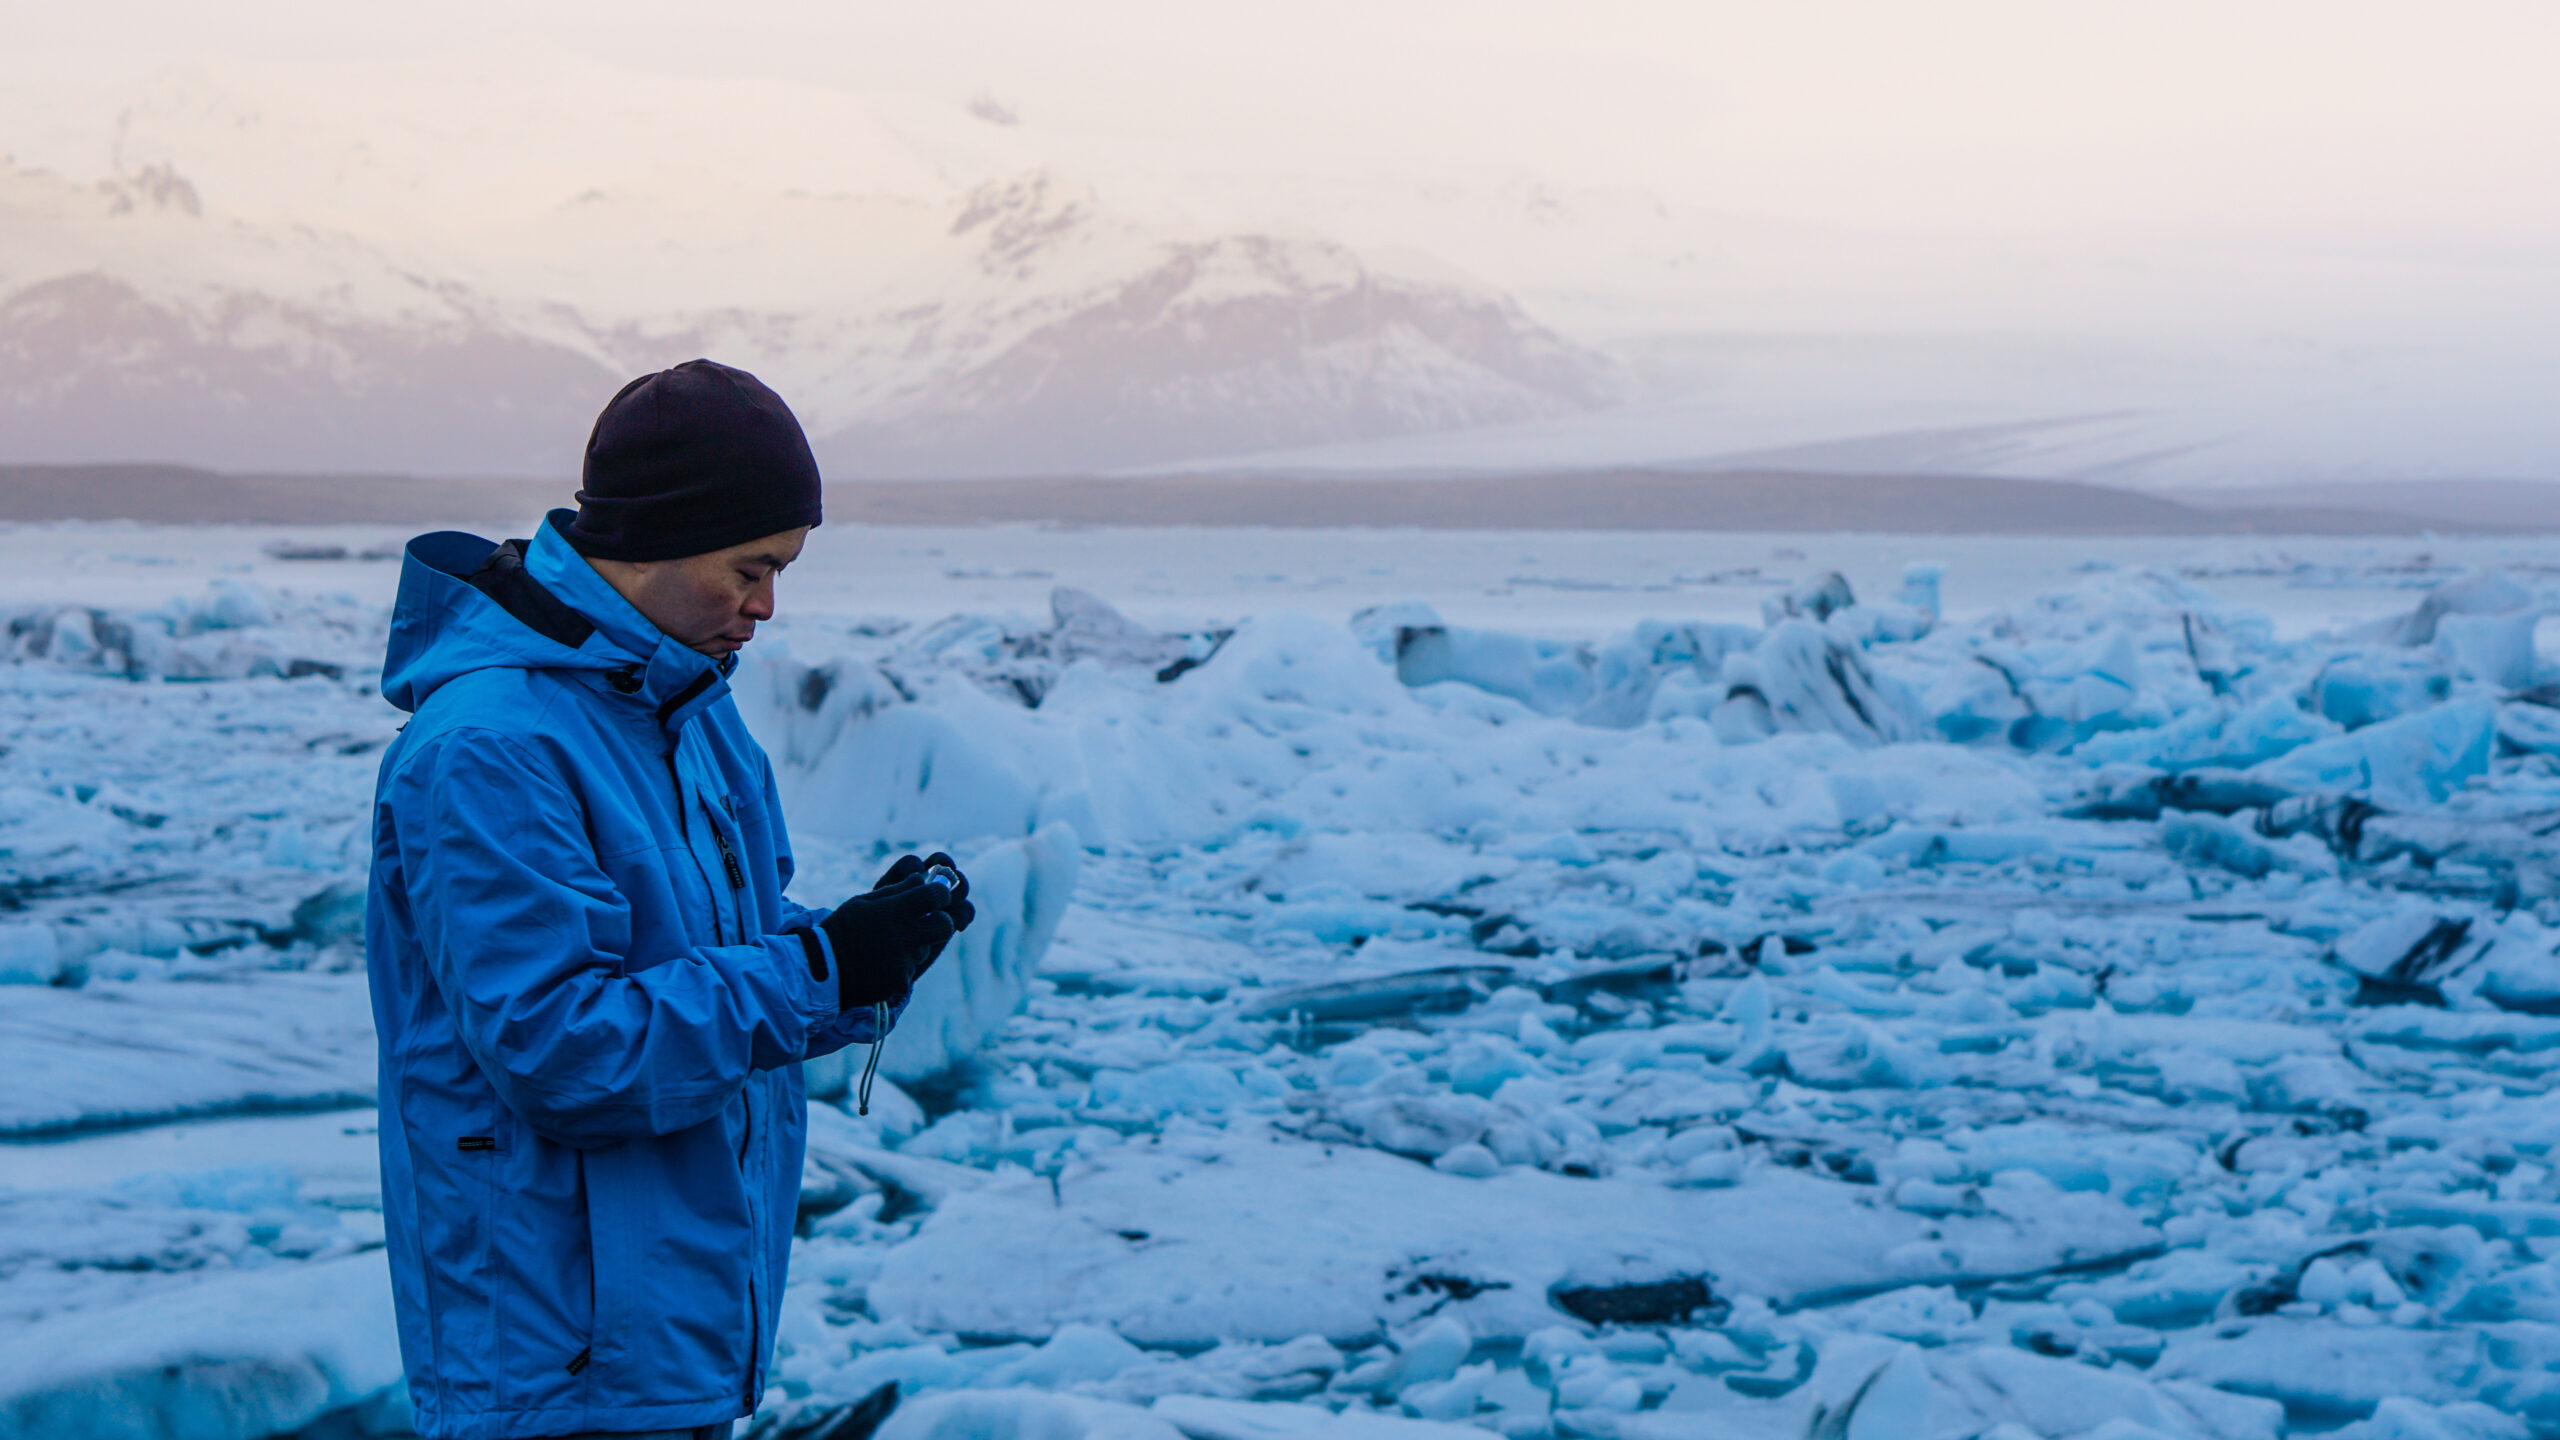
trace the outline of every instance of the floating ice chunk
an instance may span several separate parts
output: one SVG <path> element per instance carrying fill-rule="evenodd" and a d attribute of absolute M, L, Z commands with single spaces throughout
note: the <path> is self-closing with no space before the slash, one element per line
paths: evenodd
<path fill-rule="evenodd" d="M 2304 744 L 2337 735 L 2341 729 L 2334 718 L 2306 712 L 2286 696 L 2276 694 L 2247 705 L 2221 704 L 2195 709 L 2159 727 L 2093 736 L 2073 749 L 2073 757 L 2090 764 L 2136 763 L 2172 772 L 2209 767 L 2245 768 L 2280 756 Z"/>
<path fill-rule="evenodd" d="M 2335 876 L 2341 868 L 2334 852 L 2304 834 L 2269 839 L 2251 825 L 2208 812 L 2188 812 L 2163 817 L 2161 828 L 2162 847 L 2171 855 L 2192 865 L 2217 867 L 2255 880 L 2281 869 L 2317 876 Z"/>
<path fill-rule="evenodd" d="M 1393 667 L 1403 643 L 1402 636 L 1405 631 L 1424 631 L 1443 628 L 1444 624 L 1438 612 L 1428 604 L 1415 599 L 1364 608 L 1352 616 L 1350 626 L 1359 643 L 1383 663 Z"/>
<path fill-rule="evenodd" d="M 62 972 L 61 955 L 54 927 L 47 924 L 0 924 L 0 985 L 51 985 Z"/>
<path fill-rule="evenodd" d="M 1757 1073 L 1780 1060 L 1774 1041 L 1774 1002 L 1766 979 L 1754 973 L 1727 995 L 1718 1012 L 1717 1019 L 1738 1029 L 1738 1042 L 1726 1063 L 1746 1073 Z"/>
<path fill-rule="evenodd" d="M 1894 644 L 1906 644 L 1925 638 L 1935 628 L 1936 618 L 1933 612 L 1894 600 L 1878 604 L 1862 604 L 1835 613 L 1826 622 L 1826 629 L 1853 644 L 1863 647 Z"/>
<path fill-rule="evenodd" d="M 1728 707 L 1742 706 L 1733 722 L 1717 719 L 1720 737 L 1731 723 L 1777 731 L 1837 734 L 1864 745 L 1919 738 L 1918 704 L 1898 682 L 1877 676 L 1857 649 L 1841 643 L 1818 625 L 1804 619 L 1786 619 L 1773 626 L 1751 655 L 1727 662 Z"/>
<path fill-rule="evenodd" d="M 1518 702 L 1542 714 L 1571 717 L 1586 724 L 1623 729 L 1643 722 L 1651 713 L 1650 701 L 1666 670 L 1657 638 L 1643 632 L 1599 646 L 1520 636 L 1500 632 L 1434 625 L 1397 630 L 1396 669 L 1400 681 L 1417 688 L 1454 680 Z"/>
<path fill-rule="evenodd" d="M 1400 1391 L 1408 1387 L 1446 1381 L 1456 1374 L 1474 1345 L 1473 1337 L 1463 1322 L 1443 1317 L 1430 1322 L 1404 1340 L 1399 1349 L 1396 1370 L 1385 1388 Z"/>
<path fill-rule="evenodd" d="M 244 629 L 268 626 L 275 622 L 275 610 L 266 593 L 258 587 L 230 579 L 217 579 L 212 582 L 210 599 L 193 608 L 193 619 L 206 629 Z"/>
<path fill-rule="evenodd" d="M 2408 1301 L 2406 1294 L 2378 1259 L 2368 1258 L 2356 1263 L 2345 1275 L 2348 1293 L 2354 1300 L 2385 1312 L 2394 1310 Z"/>
<path fill-rule="evenodd" d="M 334 1260 L 229 1274 L 123 1305 L 53 1316 L 38 1327 L 16 1329 L 0 1351 L 0 1434 L 29 1437 L 75 1435 L 105 1440 L 250 1440 L 298 1431 L 323 1417 L 355 1406 L 399 1384 L 401 1373 L 387 1268 L 380 1252 Z"/>
<path fill-rule="evenodd" d="M 2104 1369 L 1995 1345 L 1949 1356 L 1937 1373 L 1944 1384 L 1984 1418 L 2022 1425 L 2031 1435 L 2086 1435 L 2111 1422 L 2128 1422 L 2168 1436 L 2221 1440 L 2276 1440 L 2285 1416 L 2280 1404 L 2224 1393 L 2199 1385 L 2163 1385 L 2158 1369 L 2149 1377 L 2124 1369 Z"/>
<path fill-rule="evenodd" d="M 2263 840 L 2223 817 L 2209 813 L 2182 813 L 2164 817 L 2161 824 L 2161 841 L 2168 853 L 2192 865 L 2218 867 L 2253 879 L 2266 877 L 2277 866 L 2276 852 Z"/>
<path fill-rule="evenodd" d="M 1168 1395 L 1155 1402 L 1150 1413 L 1172 1424 L 1187 1440 L 1485 1440 L 1489 1433 L 1477 1427 L 1431 1420 L 1401 1418 L 1346 1410 L 1339 1413 L 1319 1406 L 1295 1404 L 1260 1404 L 1193 1395 Z"/>
<path fill-rule="evenodd" d="M 1970 661 L 1940 668 L 1923 689 L 1919 702 L 1922 712 L 1928 716 L 1938 738 L 1960 744 L 2008 740 L 2014 727 L 2035 713 L 2016 677 L 1986 657 L 1975 655 Z"/>
<path fill-rule="evenodd" d="M 2165 776 L 2142 768 L 2110 766 L 2095 777 L 2090 801 L 2073 813 L 2075 818 L 2110 819 L 2149 819 L 2169 810 L 2231 815 L 2248 809 L 2267 812 L 2258 827 L 2269 835 L 2290 835 L 2311 827 L 2286 807 L 2301 808 L 2305 803 L 2284 786 L 2219 767 L 2203 767 Z"/>
<path fill-rule="evenodd" d="M 1949 1287 L 1912 1286 L 1888 1292 L 1831 1312 L 1829 1317 L 1848 1328 L 1929 1346 L 1943 1345 L 1975 1333 L 1976 1319 L 1972 1309 Z"/>
<path fill-rule="evenodd" d="M 2313 1261 L 2304 1269 L 2296 1287 L 2298 1298 L 2323 1306 L 2335 1306 L 2348 1302 L 2350 1291 L 2346 1271 L 2333 1258 L 2323 1257 Z"/>
<path fill-rule="evenodd" d="M 2441 803 L 2473 777 L 2485 774 L 2496 730 L 2497 706 L 2486 698 L 2455 701 L 2305 746 L 2248 770 L 2247 775 L 2296 790 L 2352 794 L 2389 808 L 2412 808 Z"/>
<path fill-rule="evenodd" d="M 2370 637 L 2403 646 L 2425 646 L 2436 640 L 2441 621 L 2446 617 L 2502 615 L 2526 609 L 2534 603 L 2532 591 L 2502 572 L 2482 571 L 2446 581 L 2430 591 L 2411 614 L 2368 627 Z"/>
<path fill-rule="evenodd" d="M 2414 999 L 2442 1004 L 2440 986 L 2458 958 L 2466 959 L 2473 919 L 2419 903 L 2405 903 L 2388 914 L 2342 934 L 2330 950 L 2331 961 L 2361 978 L 2360 997 L 2379 1004 Z"/>
<path fill-rule="evenodd" d="M 1683 1164 L 1703 1154 L 1737 1152 L 1739 1147 L 1739 1136 L 1732 1126 L 1724 1125 L 1698 1125 L 1679 1132 L 1663 1146 L 1663 1159 L 1674 1164 Z"/>
<path fill-rule="evenodd" d="M 813 1392 L 840 1399 L 862 1399 L 893 1383 L 900 1395 L 909 1397 L 970 1387 L 986 1372 L 1032 1352 L 1030 1346 L 983 1347 L 959 1351 L 946 1342 L 894 1344 L 872 1349 L 811 1378 Z"/>
<path fill-rule="evenodd" d="M 2481 961 L 2477 993 L 2503 1008 L 2540 1013 L 2560 1013 L 2560 938 L 2528 911 L 2518 910 L 2509 914 L 2498 928 Z"/>
<path fill-rule="evenodd" d="M 1042 788 L 994 741 L 1013 723 L 994 701 L 963 689 L 929 707 L 897 703 L 877 673 L 861 666 L 830 686 L 813 686 L 812 678 L 833 672 L 805 671 L 795 686 L 804 700 L 814 688 L 820 702 L 814 715 L 796 706 L 770 706 L 750 717 L 782 766 L 777 780 L 786 808 L 802 838 L 856 846 L 944 844 L 982 836 L 1019 837 L 1033 830 Z M 788 681 L 787 661 L 769 667 L 778 682 Z"/>
<path fill-rule="evenodd" d="M 1033 974 L 1069 904 L 1082 858 L 1082 847 L 1070 826 L 1055 822 L 1027 838 L 999 843 L 965 859 L 978 921 L 951 941 L 941 958 L 922 979 L 882 1050 L 881 1071 L 901 1081 L 915 1081 L 936 1073 L 972 1053 L 1025 1002 Z"/>
<path fill-rule="evenodd" d="M 2072 670 L 2064 684 L 2068 701 L 2059 718 L 2086 723 L 2120 715 L 2135 702 L 2142 690 L 2141 663 L 2130 628 L 2114 628 Z"/>
<path fill-rule="evenodd" d="M 1887 875 L 1882 865 L 1874 857 L 1852 851 L 1841 853 L 1824 862 L 1821 875 L 1825 881 L 1849 890 L 1873 889 L 1886 883 Z"/>
<path fill-rule="evenodd" d="M 1570 715 L 1590 704 L 1598 689 L 1593 651 L 1590 646 L 1461 627 L 1435 627 L 1400 631 L 1396 659 L 1397 676 L 1405 685 L 1417 687 L 1455 681 L 1513 699 L 1545 715 Z"/>
<path fill-rule="evenodd" d="M 60 668 L 133 680 L 159 677 L 194 680 L 319 676 L 334 678 L 379 662 L 384 613 L 345 596 L 285 602 L 238 580 L 221 579 L 204 595 L 175 598 L 149 611 L 50 606 L 0 617 L 7 652 L 22 660 L 41 660 Z"/>
<path fill-rule="evenodd" d="M 1070 1324 L 1062 1327 L 1033 1353 L 990 1370 L 979 1382 L 987 1388 L 1027 1386 L 1045 1389 L 1063 1389 L 1077 1384 L 1107 1380 L 1147 1359 L 1145 1352 L 1104 1328 L 1090 1325 Z"/>
<path fill-rule="evenodd" d="M 1717 678 L 1727 657 L 1749 651 L 1758 643 L 1762 632 L 1756 628 L 1732 624 L 1649 620 L 1638 623 L 1632 635 L 1637 646 L 1647 653 L 1655 666 L 1685 669 L 1699 679 L 1711 681 Z"/>
<path fill-rule="evenodd" d="M 901 1404 L 874 1433 L 878 1440 L 1182 1440 L 1183 1432 L 1165 1419 L 1132 1406 L 1036 1390 L 976 1389 L 929 1396 Z"/>
<path fill-rule="evenodd" d="M 867 1149 L 831 1140 L 827 1157 L 830 1163 L 849 1167 L 884 1187 L 899 1192 L 924 1209 L 938 1208 L 954 1197 L 982 1187 L 989 1179 L 987 1171 L 919 1154 Z"/>
<path fill-rule="evenodd" d="M 2472 1285 L 2446 1314 L 2452 1320 L 2495 1323 L 2513 1320 L 2528 1320 L 2560 1325 L 2560 1263 L 2546 1260 L 2497 1274 Z"/>
<path fill-rule="evenodd" d="M 1459 1420 L 1474 1415 L 1498 1376 L 1498 1367 L 1490 1361 L 1463 1368 L 1449 1380 L 1409 1386 L 1398 1397 L 1401 1403 L 1419 1417 L 1430 1420 Z"/>
<path fill-rule="evenodd" d="M 1933 1051 L 1901 1042 L 1865 1023 L 1844 1017 L 1824 1017 L 1785 1039 L 1781 1046 L 1789 1075 L 1806 1085 L 1821 1088 L 1912 1088 L 1943 1082 L 1956 1074 L 1954 1065 Z"/>
<path fill-rule="evenodd" d="M 1737 1150 L 1699 1152 L 1680 1163 L 1673 1179 L 1673 1184 L 1696 1188 L 1713 1188 L 1738 1184 L 1744 1177 L 1746 1167 L 1745 1156 Z"/>
<path fill-rule="evenodd" d="M 2270 1317 L 2172 1341 L 2150 1373 L 2163 1380 L 2187 1380 L 2245 1395 L 2264 1397 L 2301 1412 L 2341 1416 L 2368 1415 L 2384 1399 L 2399 1395 L 2439 1403 L 2461 1400 L 2488 1364 L 2484 1336 L 2476 1330 L 2412 1330 L 2396 1328 L 2357 1328 L 2326 1321 Z"/>
<path fill-rule="evenodd" d="M 1246 1018 L 1276 1018 L 1294 1015 L 1317 1021 L 1365 1021 L 1462 1010 L 1480 1001 L 1514 976 L 1511 968 L 1499 966 L 1453 966 L 1285 990 L 1255 999 L 1242 1011 Z"/>
<path fill-rule="evenodd" d="M 0 1135 L 27 1136 L 182 1116 L 371 1104 L 375 1081 L 375 1046 L 366 981 L 361 974 L 269 974 L 240 985 L 142 981 L 113 990 L 15 989 L 0 1012 Z M 98 1056 L 146 1051 L 153 1057 L 149 1065 L 97 1064 Z"/>
<path fill-rule="evenodd" d="M 2499 709 L 2498 738 L 2505 751 L 2522 754 L 2560 755 L 2560 711 L 2544 701 L 2557 698 L 2546 688 L 2538 688 L 2519 703 L 2502 704 Z"/>
<path fill-rule="evenodd" d="M 1485 1136 L 1494 1108 L 1476 1097 L 1427 1093 L 1361 1097 L 1339 1105 L 1340 1117 L 1369 1143 L 1388 1152 L 1424 1159 L 1433 1159 L 1463 1147 L 1482 1148 L 1475 1143 Z M 1463 1166 L 1474 1164 L 1471 1158 L 1457 1162 Z"/>
<path fill-rule="evenodd" d="M 1501 1173 L 1502 1163 L 1491 1150 L 1478 1143 L 1465 1143 L 1453 1147 L 1439 1155 L 1432 1163 L 1435 1169 L 1447 1174 L 1473 1178 L 1483 1178 Z"/>
<path fill-rule="evenodd" d="M 1087 1103 L 1096 1113 L 1159 1122 L 1173 1114 L 1216 1115 L 1243 1106 L 1253 1094 L 1239 1078 L 1235 1068 L 1189 1060 L 1135 1071 L 1105 1070 L 1095 1074 Z"/>
<path fill-rule="evenodd" d="M 2536 610 L 2502 615 L 2447 615 L 2438 624 L 2434 646 L 2456 674 L 2511 690 L 2523 689 L 2535 683 L 2536 663 L 2535 632 L 2542 617 Z"/>
<path fill-rule="evenodd" d="M 1169 681 L 1204 662 L 1232 633 L 1224 630 L 1198 636 L 1155 631 L 1132 621 L 1099 597 L 1077 588 L 1060 586 L 1052 590 L 1051 605 L 1054 628 L 1047 638 L 1050 652 L 1061 664 L 1087 659 L 1111 666 L 1140 668 L 1155 673 L 1159 682 Z"/>
<path fill-rule="evenodd" d="M 1894 1346 L 1880 1360 L 1867 1355 L 1854 1360 L 1827 1353 L 1807 1387 L 1810 1406 L 1803 1434 L 1847 1440 L 1899 1440 L 1931 1433 L 1932 1376 L 1918 1351 L 1908 1346 Z M 1841 1351 L 1864 1347 L 1838 1346 Z"/>
<path fill-rule="evenodd" d="M 1727 1288 L 1795 1303 L 1881 1284 L 1945 1284 L 2100 1260 L 2157 1244 L 2157 1233 L 2126 1208 L 2095 1194 L 2052 1196 L 2005 1214 L 1926 1217 L 1870 1204 L 1874 1191 L 1765 1166 L 1734 1187 L 1702 1191 L 1613 1178 L 1573 1179 L 1517 1165 L 1490 1179 L 1459 1179 L 1371 1149 L 1279 1143 L 1234 1126 L 1188 1138 L 1189 1159 L 1167 1146 L 1127 1145 L 1099 1153 L 1056 1178 L 1002 1172 L 944 1198 L 914 1238 L 890 1251 L 868 1293 L 875 1314 L 933 1330 L 1040 1338 L 1072 1320 L 1106 1326 L 1138 1345 L 1191 1345 L 1235 1338 L 1279 1342 L 1312 1333 L 1345 1343 L 1409 1321 L 1430 1304 L 1485 1338 L 1519 1337 L 1557 1322 L 1551 1292 L 1713 1275 Z M 1416 1256 L 1457 1287 L 1413 1287 Z"/>
<path fill-rule="evenodd" d="M 54 613 L 48 632 L 31 635 L 31 648 L 62 665 L 84 669 L 99 659 L 101 648 L 96 633 L 96 617 L 86 609 L 67 609 Z"/>
<path fill-rule="evenodd" d="M 1761 606 L 1764 624 L 1773 628 L 1785 620 L 1799 617 L 1819 622 L 1856 604 L 1855 596 L 1847 580 L 1837 572 L 1826 572 L 1763 599 Z"/>
<path fill-rule="evenodd" d="M 2308 696 L 2312 709 L 2321 717 L 2352 730 L 2414 713 L 2442 702 L 2451 694 L 2451 680 L 2441 659 L 2433 654 L 2390 650 L 2370 652 L 2349 652 L 2329 658 L 2312 682 Z"/>
<path fill-rule="evenodd" d="M 1860 844 L 1858 852 L 1882 863 L 1925 867 L 1952 864 L 2000 865 L 2052 855 L 2057 849 L 2053 835 L 2045 827 L 2017 826 L 1987 826 L 1951 828 L 1908 824 Z"/>
<path fill-rule="evenodd" d="M 2526 1418 L 2466 1400 L 2436 1407 L 2408 1397 L 2393 1396 L 2382 1399 L 2371 1417 L 2329 1432 L 2329 1440 L 2526 1440 L 2532 1433 Z"/>
<path fill-rule="evenodd" d="M 808 1145 L 813 1153 L 876 1149 L 915 1134 L 927 1123 L 921 1106 L 898 1085 L 884 1077 L 875 1077 L 869 1116 L 855 1117 L 835 1103 L 814 1104 L 809 1111 Z M 807 1063 L 811 1098 L 826 1102 L 842 1102 L 850 1092 L 852 1075 L 860 1067 L 861 1047 L 850 1047 L 822 1060 Z"/>
<path fill-rule="evenodd" d="M 1494 1036 L 1468 1036 L 1457 1043 L 1446 1057 L 1452 1088 L 1463 1094 L 1490 1096 L 1511 1080 L 1537 1072 L 1537 1062 L 1513 1042 Z"/>

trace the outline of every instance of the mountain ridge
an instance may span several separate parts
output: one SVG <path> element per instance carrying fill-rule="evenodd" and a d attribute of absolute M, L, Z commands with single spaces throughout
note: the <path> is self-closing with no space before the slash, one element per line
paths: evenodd
<path fill-rule="evenodd" d="M 2451 522 L 2332 505 L 2205 508 L 2146 493 L 2074 482 L 1976 477 L 1606 471 L 1591 473 L 1372 480 L 1247 477 L 1071 477 L 891 482 L 829 481 L 829 513 L 840 523 L 883 525 L 1051 524 L 1132 527 L 1374 528 L 2103 535 L 2363 535 L 2560 533 L 2560 515 L 2511 523 Z M 174 465 L 0 466 L 0 524 L 76 520 L 253 524 L 452 523 L 531 525 L 548 508 L 571 503 L 571 479 L 433 479 L 394 475 L 230 474 Z"/>
<path fill-rule="evenodd" d="M 835 471 L 889 475 L 1071 473 L 1148 460 L 1547 417 L 1605 404 L 1620 381 L 1612 362 L 1545 329 L 1504 293 L 1428 267 L 1385 263 L 1318 235 L 1176 226 L 1119 213 L 1042 164 L 987 175 L 955 173 L 883 121 L 812 163 L 811 188 L 762 177 L 678 181 L 623 154 L 555 156 L 494 180 L 515 197 L 494 228 L 465 235 L 402 220 L 437 194 L 405 180 L 399 142 L 386 158 L 293 132 L 283 112 L 197 76 L 175 80 L 117 145 L 117 172 L 88 186 L 8 161 L 0 178 L 0 458 L 33 461 L 157 459 L 238 469 L 511 472 L 570 463 L 590 417 L 627 376 L 706 354 L 756 371 L 790 400 Z M 340 168 L 306 200 L 326 224 L 292 219 L 291 198 L 238 153 L 259 146 Z M 238 205 L 199 166 L 250 190 Z M 207 139 L 218 120 L 250 138 Z"/>

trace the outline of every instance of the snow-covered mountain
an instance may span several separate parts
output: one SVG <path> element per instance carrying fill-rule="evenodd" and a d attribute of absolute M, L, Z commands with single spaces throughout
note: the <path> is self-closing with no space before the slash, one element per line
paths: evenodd
<path fill-rule="evenodd" d="M 43 172 L 0 170 L 0 451 L 33 460 L 182 458 L 223 467 L 449 471 L 553 466 L 569 455 L 613 374 L 569 329 L 538 333 L 490 297 L 404 269 L 357 241 L 306 230 L 257 226 L 208 214 L 184 177 L 156 166 L 129 182 L 82 188 Z"/>
<path fill-rule="evenodd" d="M 794 402 L 835 473 L 915 475 L 1070 471 L 1573 414 L 1611 396 L 1611 366 L 1535 322 L 1504 294 L 1415 257 L 1383 262 L 1320 236 L 1187 225 L 1119 213 L 1000 134 L 1002 117 L 925 115 L 902 130 L 835 92 L 739 95 L 730 82 L 682 82 L 637 109 L 609 75 L 581 72 L 475 91 L 456 78 L 411 77 L 378 93 L 332 92 L 187 72 L 163 77 L 116 117 L 104 175 L 87 181 L 19 162 L 0 168 L 0 453 L 26 460 L 171 459 L 239 468 L 555 472 L 571 465 L 593 411 L 627 375 L 705 353 L 757 370 Z M 803 121 L 816 137 L 800 156 L 723 167 L 721 155 L 751 147 L 698 133 L 712 118 L 768 136 Z"/>
<path fill-rule="evenodd" d="M 1107 133 L 1003 105 L 734 77 L 652 74 L 512 51 L 461 63 L 235 62 L 69 78 L 0 53 L 0 258 L 0 461 L 163 460 L 237 468 L 565 474 L 601 401 L 628 375 L 706 353 L 756 369 L 792 399 L 836 475 L 885 476 L 1158 470 L 1310 473 L 1774 468 L 2048 478 L 2172 488 L 2560 475 L 2560 422 L 2544 399 L 2559 368 L 2560 273 L 2532 252 L 2429 250 L 2379 235 L 1953 227 L 1743 215 L 1707 180 L 1673 171 L 1545 174 L 1493 162 L 1456 172 L 1389 149 L 1349 158 L 1185 133 L 1182 109 Z"/>

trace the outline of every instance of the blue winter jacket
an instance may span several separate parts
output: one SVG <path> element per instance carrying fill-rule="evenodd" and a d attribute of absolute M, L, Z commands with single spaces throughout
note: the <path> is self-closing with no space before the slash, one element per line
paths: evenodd
<path fill-rule="evenodd" d="M 801 1175 L 807 1109 L 798 1061 L 873 1037 L 867 1008 L 841 1017 L 828 952 L 802 938 L 820 916 L 782 898 L 793 868 L 767 758 L 741 724 L 720 664 L 661 634 L 566 544 L 559 511 L 527 547 L 446 531 L 409 545 L 392 623 L 382 689 L 411 718 L 382 761 L 376 797 L 366 939 L 379 1047 L 383 1208 L 404 1361 L 420 1433 L 459 1440 L 687 1428 L 751 1412 L 766 1382 Z"/>

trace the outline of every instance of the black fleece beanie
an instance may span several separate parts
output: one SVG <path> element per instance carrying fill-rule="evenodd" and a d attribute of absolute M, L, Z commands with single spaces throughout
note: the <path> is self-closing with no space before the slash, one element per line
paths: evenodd
<path fill-rule="evenodd" d="M 779 396 L 746 371 L 698 359 L 631 381 L 600 412 L 586 449 L 576 519 L 565 533 L 574 549 L 590 558 L 636 561 L 663 560 L 701 554 L 821 521 L 821 481 L 802 427 Z"/>

